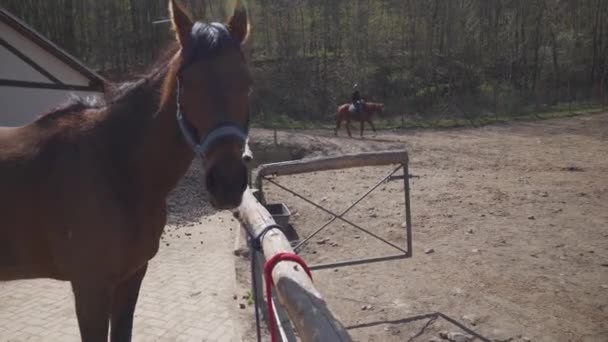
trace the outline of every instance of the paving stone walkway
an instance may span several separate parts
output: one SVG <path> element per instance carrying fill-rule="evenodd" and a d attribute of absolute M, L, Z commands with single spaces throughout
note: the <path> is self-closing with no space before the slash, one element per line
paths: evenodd
<path fill-rule="evenodd" d="M 167 235 L 157 255 L 152 261 L 143 284 L 138 305 L 136 309 L 133 341 L 241 341 L 239 326 L 235 321 L 237 304 L 233 299 L 236 289 L 235 267 L 232 252 L 235 223 L 231 221 L 230 214 L 222 213 L 203 220 L 203 224 L 170 229 L 172 236 Z M 80 340 L 69 283 L 43 279 L 0 283 L 0 341 L 58 341 L 67 342 Z"/>

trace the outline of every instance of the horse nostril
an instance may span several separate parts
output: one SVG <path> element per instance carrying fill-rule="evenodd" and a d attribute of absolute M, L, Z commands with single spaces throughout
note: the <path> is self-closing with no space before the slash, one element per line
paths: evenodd
<path fill-rule="evenodd" d="M 222 191 L 243 190 L 247 187 L 247 168 L 243 162 L 239 162 L 236 164 L 222 166 L 216 165 L 211 167 L 207 172 L 206 183 L 208 190 L 218 190 L 222 189 Z"/>

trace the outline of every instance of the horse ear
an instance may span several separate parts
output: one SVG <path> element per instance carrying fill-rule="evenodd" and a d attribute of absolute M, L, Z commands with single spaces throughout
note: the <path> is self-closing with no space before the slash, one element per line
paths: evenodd
<path fill-rule="evenodd" d="M 177 2 L 177 0 L 170 0 L 169 5 L 169 10 L 173 29 L 176 33 L 176 37 L 182 47 L 186 44 L 190 36 L 193 24 L 192 20 L 188 14 Z"/>
<path fill-rule="evenodd" d="M 237 0 L 233 13 L 231 17 L 228 21 L 228 27 L 231 34 L 234 39 L 241 43 L 245 42 L 249 35 L 250 27 L 248 19 L 247 11 L 241 0 Z"/>

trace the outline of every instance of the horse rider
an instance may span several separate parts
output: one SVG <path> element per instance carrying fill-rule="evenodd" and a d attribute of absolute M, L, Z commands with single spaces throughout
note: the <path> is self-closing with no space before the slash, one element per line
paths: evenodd
<path fill-rule="evenodd" d="M 358 89 L 358 84 L 355 84 L 353 88 L 354 88 L 354 91 L 351 98 L 352 98 L 352 103 L 354 111 L 354 112 L 359 113 L 361 112 L 363 102 L 363 98 L 362 98 Z"/>

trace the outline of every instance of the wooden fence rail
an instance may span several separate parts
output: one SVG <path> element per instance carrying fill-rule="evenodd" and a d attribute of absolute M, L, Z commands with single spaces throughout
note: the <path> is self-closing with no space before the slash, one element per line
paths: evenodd
<path fill-rule="evenodd" d="M 391 151 L 367 152 L 331 157 L 323 157 L 282 162 L 267 164 L 260 166 L 257 174 L 258 182 L 262 176 L 278 175 L 278 176 L 320 171 L 332 170 L 368 166 L 376 166 L 394 164 L 402 164 L 408 162 L 408 153 L 404 150 L 393 150 Z"/>
<path fill-rule="evenodd" d="M 336 317 L 330 310 L 322 296 L 304 270 L 296 262 L 284 261 L 276 265 L 272 273 L 272 277 L 278 297 L 285 308 L 302 341 L 306 342 L 317 341 L 351 341 L 351 337 Z M 249 188 L 244 194 L 242 203 L 235 213 L 244 228 L 248 230 L 253 236 L 258 236 L 267 226 L 276 224 L 270 213 L 266 209 L 254 196 Z M 272 229 L 264 235 L 262 240 L 263 254 L 267 260 L 271 258 L 278 253 L 286 252 L 295 253 L 283 232 L 278 229 Z"/>

